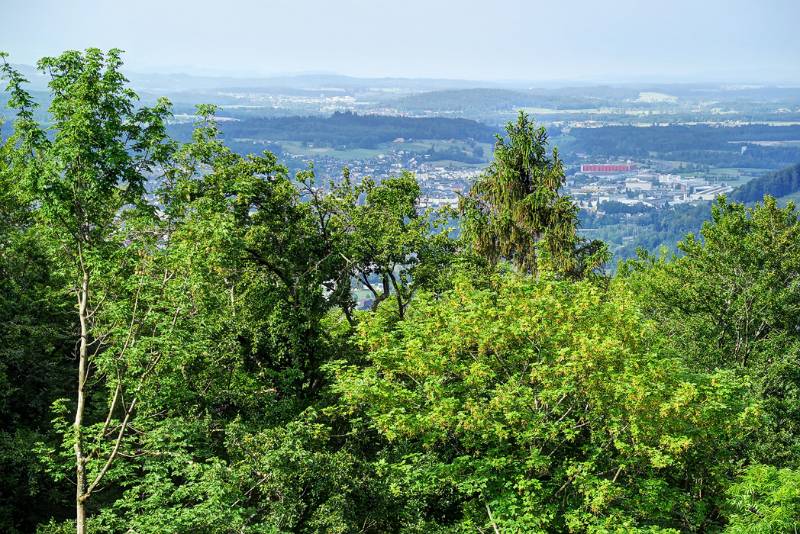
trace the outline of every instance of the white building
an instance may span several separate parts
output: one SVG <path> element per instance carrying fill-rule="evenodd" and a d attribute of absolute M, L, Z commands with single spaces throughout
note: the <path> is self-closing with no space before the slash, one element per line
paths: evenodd
<path fill-rule="evenodd" d="M 638 178 L 633 178 L 625 181 L 625 189 L 628 191 L 649 191 L 653 189 L 653 183 L 649 181 L 642 180 Z"/>

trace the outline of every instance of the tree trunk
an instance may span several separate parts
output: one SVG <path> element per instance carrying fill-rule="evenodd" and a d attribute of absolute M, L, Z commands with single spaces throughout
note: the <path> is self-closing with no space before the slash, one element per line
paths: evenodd
<path fill-rule="evenodd" d="M 86 461 L 82 445 L 82 426 L 85 401 L 84 389 L 86 378 L 89 336 L 88 317 L 88 306 L 89 276 L 88 272 L 84 267 L 78 298 L 79 315 L 81 332 L 79 354 L 77 402 L 74 424 L 74 448 L 76 460 L 76 534 L 85 534 L 86 530 L 85 519 L 85 501 L 84 494 L 86 486 L 86 478 L 85 467 Z"/>

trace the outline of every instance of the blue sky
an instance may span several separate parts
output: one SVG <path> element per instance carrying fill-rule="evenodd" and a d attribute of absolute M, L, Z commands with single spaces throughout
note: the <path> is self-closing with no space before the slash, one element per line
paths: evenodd
<path fill-rule="evenodd" d="M 389 76 L 542 81 L 713 81 L 763 83 L 800 83 L 800 0 L 526 0 L 392 0 L 227 0 L 0 0 L 0 49 L 11 53 L 13 62 L 33 63 L 37 58 L 71 48 L 118 47 L 126 50 L 126 61 L 131 70 L 213 74 L 262 75 L 307 72 L 333 72 L 358 76 Z"/>

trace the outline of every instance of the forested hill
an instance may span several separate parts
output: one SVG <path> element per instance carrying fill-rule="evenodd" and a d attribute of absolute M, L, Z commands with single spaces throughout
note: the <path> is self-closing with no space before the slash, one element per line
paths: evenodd
<path fill-rule="evenodd" d="M 731 196 L 734 200 L 747 203 L 758 201 L 762 199 L 766 194 L 776 197 L 782 197 L 800 191 L 800 163 L 768 174 L 764 176 L 750 181 L 736 189 Z"/>
<path fill-rule="evenodd" d="M 599 99 L 572 95 L 556 94 L 544 92 L 535 93 L 531 92 L 489 88 L 476 88 L 472 89 L 458 89 L 427 92 L 410 95 L 401 99 L 396 103 L 399 109 L 410 111 L 460 112 L 469 110 L 475 112 L 505 110 L 510 110 L 521 107 L 550 107 L 556 109 L 578 109 L 595 107 L 600 103 Z"/>
<path fill-rule="evenodd" d="M 264 118 L 225 122 L 222 129 L 228 139 L 255 138 L 273 141 L 295 141 L 336 148 L 373 148 L 381 143 L 390 142 L 398 138 L 411 139 L 472 139 L 483 142 L 492 142 L 495 134 L 493 129 L 476 121 L 464 119 L 442 118 L 417 118 L 397 116 L 363 115 L 350 112 L 337 112 L 328 117 L 310 116 L 299 116 L 275 118 Z M 173 125 L 172 130 L 177 137 L 188 140 L 191 136 L 192 124 Z"/>
<path fill-rule="evenodd" d="M 559 146 L 568 163 L 579 163 L 578 154 L 585 154 L 594 157 L 603 157 L 612 154 L 621 159 L 645 159 L 650 158 L 724 167 L 777 169 L 800 162 L 800 145 L 785 141 L 800 139 L 800 125 L 774 126 L 759 124 L 750 124 L 732 127 L 725 127 L 703 124 L 648 127 L 626 126 L 608 126 L 600 128 L 573 128 L 569 131 L 570 143 Z"/>

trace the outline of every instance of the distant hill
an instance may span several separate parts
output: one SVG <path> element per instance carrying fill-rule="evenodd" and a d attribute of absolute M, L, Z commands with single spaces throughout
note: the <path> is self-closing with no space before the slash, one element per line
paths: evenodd
<path fill-rule="evenodd" d="M 328 117 L 310 116 L 298 116 L 274 118 L 258 118 L 226 122 L 220 124 L 227 138 L 248 138 L 274 142 L 283 141 L 295 141 L 333 148 L 373 148 L 382 143 L 390 142 L 398 138 L 421 140 L 473 140 L 479 142 L 493 142 L 495 129 L 473 120 L 449 118 L 420 118 L 380 115 L 362 115 L 350 112 L 338 112 Z M 187 139 L 191 136 L 192 124 L 173 125 L 172 131 L 180 139 Z"/>
<path fill-rule="evenodd" d="M 400 110 L 415 112 L 429 111 L 436 112 L 471 112 L 500 111 L 528 107 L 544 107 L 556 109 L 577 109 L 590 108 L 598 105 L 602 100 L 584 97 L 565 96 L 545 91 L 533 92 L 491 88 L 472 88 L 424 92 L 399 98 L 395 104 Z"/>
<path fill-rule="evenodd" d="M 370 88 L 400 88 L 415 91 L 430 91 L 465 88 L 480 86 L 495 87 L 520 86 L 524 82 L 511 82 L 434 78 L 378 77 L 360 77 L 343 75 L 332 73 L 301 73 L 277 75 L 235 75 L 174 72 L 145 72 L 122 69 L 132 86 L 138 90 L 161 92 L 189 91 L 244 88 L 249 89 L 280 88 L 284 90 L 288 88 L 318 91 L 322 88 L 334 87 L 346 90 Z M 13 67 L 19 71 L 30 82 L 32 89 L 45 89 L 48 79 L 35 66 L 13 63 Z"/>
<path fill-rule="evenodd" d="M 467 80 L 419 78 L 381 77 L 370 78 L 331 74 L 297 74 L 253 77 L 243 76 L 206 76 L 175 73 L 159 74 L 131 72 L 129 77 L 133 86 L 146 89 L 163 88 L 170 90 L 182 90 L 248 88 L 291 88 L 318 91 L 322 89 L 336 88 L 347 91 L 361 90 L 369 88 L 376 89 L 401 89 L 413 91 L 421 91 L 473 87 L 482 85 L 501 86 L 502 82 L 487 82 Z"/>
<path fill-rule="evenodd" d="M 771 195 L 777 198 L 792 194 L 800 191 L 800 163 L 768 174 L 756 179 L 750 181 L 736 189 L 731 195 L 731 198 L 737 201 L 748 203 L 762 200 L 764 195 Z"/>
<path fill-rule="evenodd" d="M 646 159 L 656 159 L 722 167 L 777 169 L 792 165 L 800 160 L 800 125 L 786 125 L 776 126 L 755 123 L 731 127 L 703 124 L 684 125 L 674 124 L 642 128 L 635 126 L 607 126 L 600 128 L 572 128 L 569 133 L 571 140 L 570 144 L 562 149 L 562 154 L 568 163 L 578 163 L 577 154 L 584 154 L 594 157 L 641 160 Z"/>

